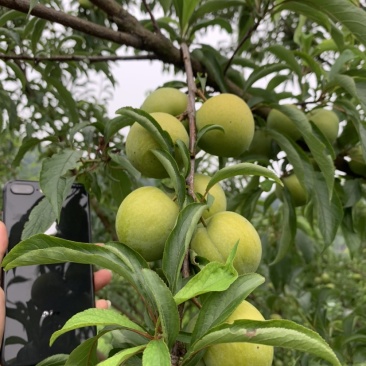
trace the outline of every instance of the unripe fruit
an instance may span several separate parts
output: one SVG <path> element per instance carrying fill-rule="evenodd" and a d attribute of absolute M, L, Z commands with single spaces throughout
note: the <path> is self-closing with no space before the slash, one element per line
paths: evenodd
<path fill-rule="evenodd" d="M 267 126 L 272 129 L 278 132 L 291 138 L 295 141 L 299 139 L 301 135 L 295 124 L 288 116 L 276 109 L 272 109 L 269 114 L 267 118 Z M 293 108 L 298 108 L 294 105 L 286 105 Z"/>
<path fill-rule="evenodd" d="M 79 5 L 84 8 L 86 9 L 90 9 L 93 8 L 94 5 L 88 0 L 79 0 Z"/>
<path fill-rule="evenodd" d="M 313 110 L 307 114 L 308 119 L 312 121 L 329 141 L 331 144 L 337 139 L 339 126 L 339 120 L 337 114 L 332 111 L 324 109 L 318 108 Z"/>
<path fill-rule="evenodd" d="M 165 242 L 174 226 L 179 212 L 178 206 L 162 191 L 156 187 L 146 186 L 137 189 L 129 194 L 122 202 L 118 210 L 116 217 L 116 231 L 119 241 L 125 244 L 139 253 L 144 257 L 146 261 L 154 261 L 162 258 Z"/>
<path fill-rule="evenodd" d="M 255 131 L 253 139 L 248 151 L 251 155 L 256 155 L 265 157 L 269 159 L 271 158 L 272 152 L 272 137 L 265 131 L 259 129 Z"/>
<path fill-rule="evenodd" d="M 356 146 L 351 149 L 350 150 L 348 154 L 351 159 L 349 162 L 349 166 L 352 172 L 356 174 L 361 176 L 366 177 L 366 165 L 362 152 L 362 148 L 359 144 L 358 146 Z"/>
<path fill-rule="evenodd" d="M 203 135 L 198 144 L 203 150 L 211 154 L 224 157 L 235 157 L 241 154 L 248 149 L 253 138 L 255 125 L 252 113 L 247 104 L 240 98 L 232 94 L 225 93 L 213 97 L 207 100 L 196 113 L 196 122 L 198 130 L 202 130 L 206 126 L 211 124 L 218 125 L 224 128 L 224 132 L 220 130 L 211 130 Z"/>
<path fill-rule="evenodd" d="M 200 223 L 194 235 L 191 243 L 191 247 L 198 255 L 206 258 L 210 261 L 216 261 L 225 263 L 234 245 L 238 242 L 237 252 L 233 264 L 237 271 L 241 274 L 256 271 L 260 263 L 262 251 L 261 242 L 258 233 L 249 221 L 242 216 L 233 212 L 226 211 L 219 212 L 207 219 L 206 223 L 206 227 Z"/>
<path fill-rule="evenodd" d="M 209 194 L 213 196 L 214 200 L 210 208 L 204 211 L 203 216 L 206 219 L 211 216 L 218 212 L 225 211 L 227 206 L 227 203 L 225 193 L 221 185 L 217 183 L 209 190 Z M 194 191 L 202 196 L 205 194 L 207 186 L 211 178 L 206 175 L 198 173 L 194 175 Z"/>
<path fill-rule="evenodd" d="M 158 112 L 162 112 L 170 114 L 174 116 L 178 116 L 186 111 L 188 102 L 188 98 L 186 94 L 177 89 L 169 87 L 163 87 L 154 91 L 149 95 L 147 97 L 141 106 L 141 109 L 149 113 Z"/>
<path fill-rule="evenodd" d="M 294 174 L 290 174 L 292 175 L 286 176 L 281 178 L 285 187 L 287 188 L 290 194 L 294 204 L 296 207 L 305 205 L 307 201 L 307 193 L 299 181 L 296 175 Z M 276 193 L 280 199 L 282 194 L 281 190 L 284 189 L 278 185 L 277 184 L 276 191 Z"/>
<path fill-rule="evenodd" d="M 128 134 L 126 141 L 126 153 L 127 157 L 134 167 L 147 177 L 160 179 L 168 177 L 168 173 L 155 155 L 150 151 L 153 149 L 159 149 L 160 146 L 150 133 L 150 132 L 140 125 L 139 123 L 135 122 L 132 126 Z M 183 125 L 178 119 L 171 115 L 166 113 L 157 112 L 150 114 L 157 122 L 163 130 L 167 131 L 174 143 L 179 139 L 183 141 L 188 148 L 189 141 L 189 137 Z M 179 163 L 179 153 L 177 150 L 176 155 L 177 160 Z"/>
<path fill-rule="evenodd" d="M 257 366 L 271 366 L 273 361 L 273 356 L 274 350 L 272 346 L 251 343 L 239 342 L 227 343 L 219 344 L 209 347 L 203 358 L 206 366 Z M 253 305 L 246 301 L 243 301 L 225 322 L 232 324 L 236 320 L 243 319 L 264 321 L 264 317 L 262 315 Z"/>

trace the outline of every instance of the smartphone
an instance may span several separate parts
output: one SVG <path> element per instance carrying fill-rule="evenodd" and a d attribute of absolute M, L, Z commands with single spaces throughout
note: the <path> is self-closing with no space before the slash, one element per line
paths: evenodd
<path fill-rule="evenodd" d="M 70 263 L 47 265 L 35 265 L 15 268 L 11 270 L 2 272 L 1 284 L 5 292 L 6 304 L 6 319 L 1 351 L 1 366 L 33 366 L 51 355 L 63 353 L 68 354 L 82 342 L 95 335 L 95 327 L 86 327 L 69 332 L 63 335 L 49 348 L 50 337 L 54 331 L 59 330 L 71 316 L 94 305 L 93 270 L 91 265 Z M 46 199 L 40 189 L 38 182 L 17 180 L 8 182 L 3 189 L 3 220 L 7 228 L 9 239 L 8 252 L 21 241 L 22 232 L 32 210 L 41 200 Z M 54 222 L 45 233 L 54 236 L 79 242 L 91 243 L 90 217 L 88 196 L 83 186 L 75 183 L 65 201 L 62 208 L 59 222 Z"/>

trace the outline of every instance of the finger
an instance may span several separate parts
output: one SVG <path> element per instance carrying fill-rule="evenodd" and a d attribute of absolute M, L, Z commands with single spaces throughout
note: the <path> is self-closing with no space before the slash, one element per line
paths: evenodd
<path fill-rule="evenodd" d="M 0 259 L 2 259 L 7 249 L 8 245 L 8 238 L 7 231 L 5 225 L 1 220 L 0 223 Z"/>
<path fill-rule="evenodd" d="M 4 292 L 2 288 L 0 288 L 0 343 L 1 345 L 4 330 L 5 316 L 5 297 Z"/>
<path fill-rule="evenodd" d="M 96 308 L 101 309 L 109 309 L 111 306 L 111 302 L 108 300 L 102 299 L 100 299 L 96 301 Z"/>
<path fill-rule="evenodd" d="M 104 269 L 103 269 L 96 271 L 94 274 L 94 287 L 95 291 L 99 291 L 100 290 L 111 282 L 112 278 L 112 273 L 110 270 Z"/>

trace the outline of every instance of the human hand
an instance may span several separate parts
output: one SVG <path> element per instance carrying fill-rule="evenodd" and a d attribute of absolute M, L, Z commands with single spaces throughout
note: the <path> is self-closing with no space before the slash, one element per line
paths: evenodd
<path fill-rule="evenodd" d="M 109 284 L 112 278 L 112 274 L 110 270 L 102 269 L 95 272 L 93 277 L 94 283 L 94 287 L 95 291 L 99 291 L 104 287 Z M 0 262 L 5 255 L 8 245 L 8 237 L 6 228 L 3 222 L 0 221 Z M 4 292 L 2 288 L 0 288 L 0 343 L 3 335 L 4 328 L 5 316 L 5 297 Z M 110 303 L 108 300 L 100 299 L 96 301 L 96 307 L 101 309 L 105 309 L 110 307 Z"/>

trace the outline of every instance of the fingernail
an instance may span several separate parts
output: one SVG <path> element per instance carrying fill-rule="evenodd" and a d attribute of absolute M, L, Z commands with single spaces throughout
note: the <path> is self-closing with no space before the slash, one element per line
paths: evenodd
<path fill-rule="evenodd" d="M 112 304 L 111 305 L 111 301 L 110 300 L 106 300 L 107 304 L 107 309 L 110 309 Z"/>

